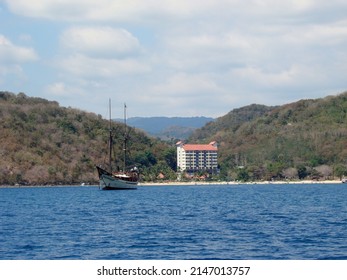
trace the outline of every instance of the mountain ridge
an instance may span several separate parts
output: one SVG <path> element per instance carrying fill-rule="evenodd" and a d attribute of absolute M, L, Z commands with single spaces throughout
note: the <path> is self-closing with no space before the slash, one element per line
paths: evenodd
<path fill-rule="evenodd" d="M 315 99 L 305 99 L 279 106 L 269 106 L 254 104 L 234 109 L 227 114 L 214 120 L 195 130 L 186 142 L 197 143 L 208 143 L 214 140 L 219 143 L 218 159 L 220 167 L 220 174 L 211 180 L 225 180 L 252 181 L 267 180 L 328 179 L 347 176 L 347 91 L 338 95 Z M 0 148 L 0 184 L 75 184 L 79 182 L 96 183 L 97 179 L 94 165 L 105 160 L 109 122 L 98 115 L 76 109 L 61 107 L 58 102 L 35 97 L 28 97 L 23 93 L 15 94 L 7 92 L 0 92 L 0 134 L 2 141 Z M 129 164 L 137 164 L 140 169 L 143 181 L 176 180 L 176 154 L 175 139 L 166 142 L 149 136 L 140 129 L 129 127 L 131 142 L 128 158 Z M 113 131 L 116 135 L 115 140 L 120 142 L 124 131 L 123 123 L 115 122 Z M 123 145 L 118 145 L 115 151 L 121 154 Z"/>
<path fill-rule="evenodd" d="M 347 91 L 338 95 L 315 99 L 305 99 L 280 106 L 251 105 L 233 110 L 226 115 L 194 132 L 188 141 L 199 142 L 207 142 L 214 140 L 219 141 L 219 158 L 221 165 L 221 171 L 225 177 L 244 180 L 302 179 L 306 177 L 315 178 L 327 178 L 336 176 L 341 177 L 347 175 Z M 244 118 L 240 118 L 243 114 Z"/>
<path fill-rule="evenodd" d="M 83 183 L 97 184 L 97 175 L 95 165 L 107 162 L 109 122 L 98 115 L 76 109 L 61 107 L 58 102 L 27 96 L 23 93 L 15 94 L 8 92 L 0 92 L 0 134 L 1 142 L 0 153 L 1 157 L 0 166 L 0 185 L 27 184 L 32 185 L 61 184 L 65 185 Z M 142 172 L 142 180 L 154 177 L 157 172 L 153 166 L 157 166 L 166 173 L 167 178 L 175 176 L 174 172 L 169 170 L 174 169 L 172 148 L 165 144 L 147 136 L 141 131 L 133 129 L 129 129 L 127 164 L 131 165 L 137 163 Z M 114 163 L 117 167 L 122 165 L 123 156 L 118 156 L 123 154 L 123 137 L 124 127 L 122 123 L 113 122 L 112 127 L 113 139 L 115 143 L 114 148 L 116 159 Z"/>
<path fill-rule="evenodd" d="M 209 122 L 214 121 L 214 119 L 209 117 L 199 116 L 201 117 L 168 117 L 158 116 L 156 117 L 132 117 L 127 119 L 127 124 L 134 127 L 142 130 L 152 136 L 157 137 L 163 140 L 169 140 L 173 138 L 182 139 L 186 139 L 196 130 L 194 129 L 200 128 Z M 121 122 L 121 119 L 115 119 Z"/>

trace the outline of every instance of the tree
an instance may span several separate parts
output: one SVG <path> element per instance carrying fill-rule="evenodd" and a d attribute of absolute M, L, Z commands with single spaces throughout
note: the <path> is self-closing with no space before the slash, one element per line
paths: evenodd
<path fill-rule="evenodd" d="M 307 169 L 306 166 L 302 165 L 300 165 L 297 167 L 298 173 L 298 175 L 299 179 L 303 179 L 307 177 L 308 175 Z"/>
<path fill-rule="evenodd" d="M 145 167 L 147 167 L 155 165 L 157 162 L 157 160 L 153 153 L 149 151 L 139 152 L 135 157 L 135 162 Z"/>
<path fill-rule="evenodd" d="M 338 177 L 340 178 L 340 181 L 343 177 L 347 176 L 347 166 L 343 164 L 337 164 L 339 165 L 335 166 L 334 170 L 334 174 Z"/>
<path fill-rule="evenodd" d="M 321 176 L 325 178 L 323 179 L 326 179 L 331 176 L 332 176 L 333 172 L 333 168 L 327 165 L 321 165 L 319 166 L 318 166 L 314 168 L 320 175 Z"/>
<path fill-rule="evenodd" d="M 298 176 L 298 170 L 295 168 L 292 167 L 285 169 L 282 174 L 284 175 L 283 176 L 287 179 L 296 179 Z"/>
<path fill-rule="evenodd" d="M 282 173 L 284 168 L 284 166 L 282 162 L 272 162 L 267 165 L 267 174 L 268 180 L 270 180 L 276 178 L 281 178 L 283 177 Z"/>
<path fill-rule="evenodd" d="M 247 170 L 245 168 L 242 168 L 238 169 L 236 180 L 237 179 L 239 181 L 244 181 L 242 182 L 248 181 L 250 177 Z"/>
<path fill-rule="evenodd" d="M 174 171 L 176 170 L 177 166 L 177 160 L 176 149 L 174 148 L 168 148 L 164 153 L 164 158 L 168 166 Z"/>

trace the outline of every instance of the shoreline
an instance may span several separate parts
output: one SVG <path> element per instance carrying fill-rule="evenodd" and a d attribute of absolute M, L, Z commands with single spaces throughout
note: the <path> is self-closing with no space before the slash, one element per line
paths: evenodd
<path fill-rule="evenodd" d="M 326 180 L 322 181 L 306 180 L 302 180 L 298 181 L 266 181 L 244 182 L 237 182 L 233 181 L 227 182 L 228 181 L 218 182 L 201 182 L 197 181 L 193 182 L 179 182 L 175 181 L 165 182 L 147 182 L 139 183 L 139 186 L 166 186 L 164 185 L 171 186 L 182 186 L 203 185 L 266 185 L 270 184 L 275 185 L 296 184 L 340 184 L 344 183 L 340 180 Z"/>
<path fill-rule="evenodd" d="M 299 181 L 265 181 L 243 182 L 237 182 L 233 181 L 227 182 L 228 181 L 218 182 L 219 181 L 205 182 L 196 181 L 192 182 L 180 182 L 176 181 L 160 182 L 141 182 L 137 185 L 140 187 L 155 186 L 183 186 L 206 185 L 232 185 L 230 186 L 245 185 L 293 185 L 298 184 L 296 185 L 325 184 L 343 184 L 342 180 L 326 180 L 322 181 L 306 180 L 301 180 Z M 86 187 L 84 188 L 93 187 L 98 187 L 98 184 L 85 185 L 81 184 L 69 185 L 56 185 L 50 184 L 52 185 L 0 185 L 0 188 L 37 188 L 66 187 Z"/>

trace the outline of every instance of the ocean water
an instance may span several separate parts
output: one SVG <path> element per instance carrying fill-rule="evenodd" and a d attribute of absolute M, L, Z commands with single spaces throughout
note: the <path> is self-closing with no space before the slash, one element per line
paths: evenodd
<path fill-rule="evenodd" d="M 72 187 L 4 188 L 0 189 L 0 259 L 38 259 L 42 260 L 71 259 L 113 259 L 140 260 L 153 259 L 157 260 L 176 259 L 247 259 L 251 260 L 298 259 L 347 259 L 347 184 L 280 185 L 265 185 L 148 186 L 129 191 L 101 191 L 96 187 Z"/>

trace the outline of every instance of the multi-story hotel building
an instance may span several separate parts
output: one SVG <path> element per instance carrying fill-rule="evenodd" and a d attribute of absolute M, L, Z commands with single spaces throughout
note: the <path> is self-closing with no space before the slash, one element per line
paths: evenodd
<path fill-rule="evenodd" d="M 185 144 L 181 141 L 176 144 L 177 148 L 177 171 L 182 172 L 184 171 L 189 173 L 193 173 L 197 171 L 206 171 L 210 173 L 216 173 L 218 170 L 218 159 L 217 161 L 218 151 L 217 142 L 212 142 L 208 144 Z"/>

